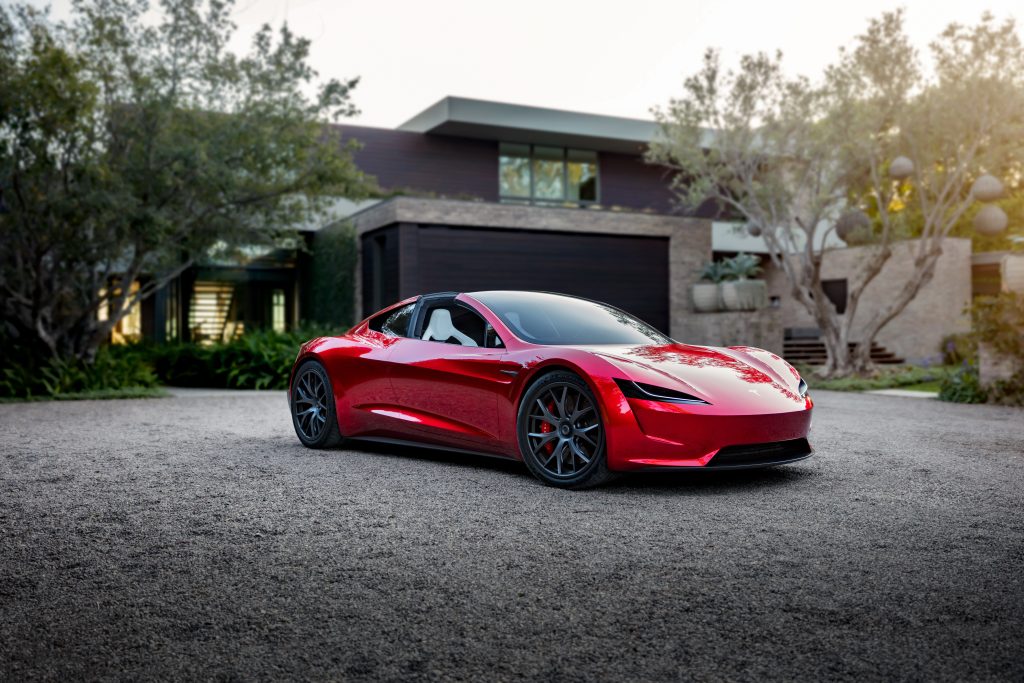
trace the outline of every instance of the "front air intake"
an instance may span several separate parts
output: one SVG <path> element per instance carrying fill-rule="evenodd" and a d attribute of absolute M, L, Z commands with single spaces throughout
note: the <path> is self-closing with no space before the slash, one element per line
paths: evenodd
<path fill-rule="evenodd" d="M 756 444 L 730 446 L 720 449 L 707 465 L 711 467 L 739 467 L 765 465 L 788 462 L 802 458 L 811 454 L 813 450 L 805 437 L 793 440 Z"/>

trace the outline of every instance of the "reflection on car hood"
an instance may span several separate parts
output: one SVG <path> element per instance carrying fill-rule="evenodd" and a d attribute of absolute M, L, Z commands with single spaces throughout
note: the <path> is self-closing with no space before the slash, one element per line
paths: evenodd
<path fill-rule="evenodd" d="M 584 347 L 586 351 L 601 356 L 623 370 L 625 378 L 690 393 L 715 404 L 728 403 L 731 407 L 741 410 L 747 407 L 756 412 L 792 410 L 804 406 L 804 399 L 797 394 L 799 379 L 783 360 L 766 352 L 751 350 L 744 350 L 673 343 L 653 346 L 602 346 Z"/>

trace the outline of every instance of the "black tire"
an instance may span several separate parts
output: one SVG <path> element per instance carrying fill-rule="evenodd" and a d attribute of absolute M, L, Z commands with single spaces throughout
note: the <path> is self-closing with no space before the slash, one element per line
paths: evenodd
<path fill-rule="evenodd" d="M 604 426 L 598 402 L 586 383 L 576 374 L 566 371 L 555 371 L 538 378 L 524 393 L 517 415 L 517 431 L 519 447 L 524 463 L 533 475 L 547 485 L 569 489 L 586 489 L 606 483 L 616 476 L 607 467 Z"/>
<path fill-rule="evenodd" d="M 338 422 L 332 385 L 327 372 L 323 365 L 317 360 L 306 360 L 295 373 L 289 398 L 290 410 L 296 434 L 303 445 L 312 448 L 330 448 L 340 445 L 343 441 Z"/>

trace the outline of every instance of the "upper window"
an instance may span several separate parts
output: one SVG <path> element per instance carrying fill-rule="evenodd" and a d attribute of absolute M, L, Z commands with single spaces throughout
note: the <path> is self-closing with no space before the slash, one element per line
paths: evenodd
<path fill-rule="evenodd" d="M 499 192 L 502 201 L 510 203 L 571 204 L 595 203 L 599 200 L 597 152 L 536 145 L 502 143 L 500 147 L 499 170 Z"/>

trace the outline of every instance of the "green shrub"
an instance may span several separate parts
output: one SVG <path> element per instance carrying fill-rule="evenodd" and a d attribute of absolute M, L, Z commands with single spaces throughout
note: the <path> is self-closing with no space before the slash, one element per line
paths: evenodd
<path fill-rule="evenodd" d="M 218 348 L 215 355 L 217 363 L 225 379 L 226 385 L 231 388 L 274 389 L 286 389 L 290 369 L 297 355 L 300 346 L 307 338 L 299 339 L 293 335 L 279 334 L 271 332 L 256 332 L 242 337 Z"/>
<path fill-rule="evenodd" d="M 725 280 L 741 280 L 755 277 L 762 272 L 761 264 L 761 257 L 756 255 L 741 252 L 734 257 L 727 259 L 722 263 L 723 274 Z"/>
<path fill-rule="evenodd" d="M 5 349 L 3 364 L 0 368 L 0 396 L 15 398 L 56 397 L 71 394 L 112 392 L 123 389 L 150 388 L 158 386 L 158 378 L 147 360 L 131 348 L 102 346 L 91 364 L 77 359 L 53 358 L 43 358 L 13 349 Z"/>
<path fill-rule="evenodd" d="M 813 366 L 798 366 L 798 369 L 807 380 L 812 390 L 817 389 L 841 391 L 865 391 L 905 387 L 942 380 L 955 371 L 951 367 L 933 366 L 928 367 L 909 365 L 899 366 L 879 367 L 872 376 L 864 377 L 856 376 L 831 379 L 815 379 Z"/>
<path fill-rule="evenodd" d="M 253 331 L 229 342 L 206 346 L 188 343 L 181 343 L 158 346 L 152 345 L 139 348 L 149 359 L 161 381 L 173 386 L 251 389 L 282 389 L 287 387 L 288 376 L 301 344 L 313 338 L 339 334 L 339 329 L 319 326 L 308 326 L 291 332 Z"/>
<path fill-rule="evenodd" d="M 963 350 L 953 350 L 958 354 L 963 354 L 965 358 L 962 368 L 941 387 L 940 398 L 944 400 L 969 403 L 990 402 L 1008 405 L 1024 405 L 1024 371 L 1019 371 L 1007 380 L 994 381 L 990 386 L 982 386 L 979 380 L 976 361 L 978 343 L 983 342 L 991 347 L 997 354 L 1012 359 L 1020 366 L 1024 366 L 1024 296 L 1012 293 L 1002 293 L 997 296 L 976 298 L 971 308 L 973 330 L 966 340 L 961 342 Z M 950 338 L 949 342 L 955 346 L 958 340 Z"/>
<path fill-rule="evenodd" d="M 81 394 L 97 398 L 130 396 L 129 390 L 151 389 L 162 384 L 175 386 L 250 389 L 286 389 L 289 372 L 301 344 L 313 338 L 338 334 L 339 330 L 333 327 L 309 326 L 290 332 L 255 331 L 226 343 L 206 346 L 192 343 L 156 344 L 148 342 L 125 346 L 102 346 L 93 363 L 63 359 L 42 359 L 7 347 L 0 363 L 0 398 L 53 398 Z M 152 391 L 140 391 L 138 395 L 155 395 Z"/>
<path fill-rule="evenodd" d="M 984 403 L 987 399 L 987 393 L 981 385 L 979 380 L 977 368 L 972 364 L 964 362 L 957 370 L 946 378 L 941 384 L 938 399 L 945 401 L 963 403 Z"/>
<path fill-rule="evenodd" d="M 971 310 L 974 335 L 976 339 L 991 345 L 998 353 L 1024 361 L 1024 296 L 1012 293 L 1003 293 L 994 297 L 979 297 L 975 300 Z"/>
<path fill-rule="evenodd" d="M 976 363 L 978 355 L 978 341 L 973 333 L 961 333 L 945 336 L 942 341 L 941 348 L 944 364 L 956 366 L 965 362 Z"/>

